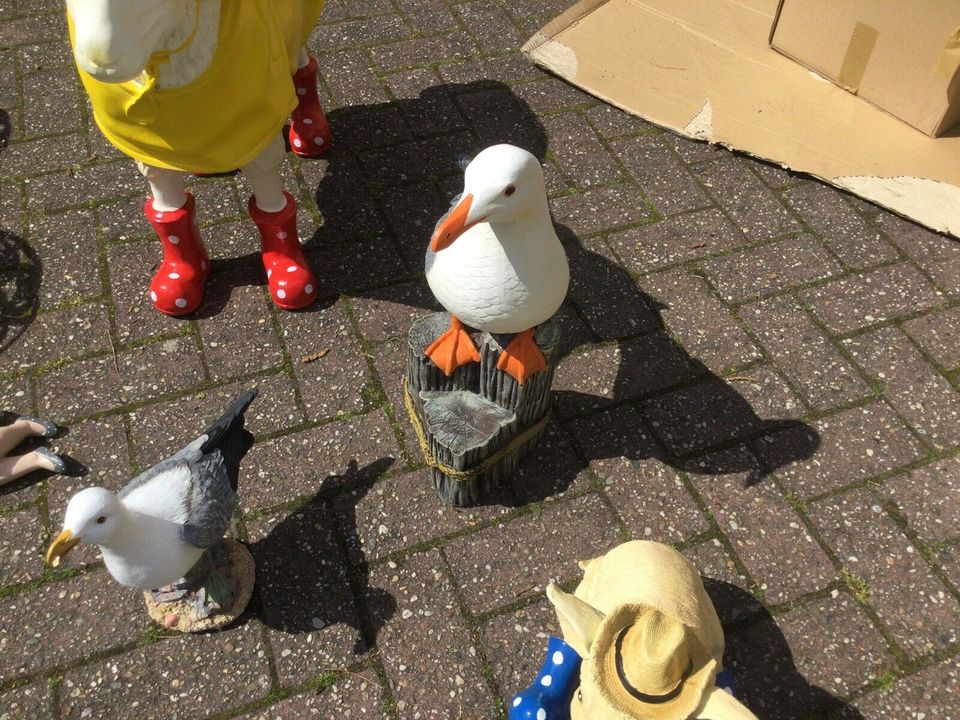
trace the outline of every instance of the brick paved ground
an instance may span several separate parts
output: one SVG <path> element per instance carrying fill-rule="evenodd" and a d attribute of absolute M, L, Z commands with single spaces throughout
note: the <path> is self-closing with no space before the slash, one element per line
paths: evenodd
<path fill-rule="evenodd" d="M 193 319 L 164 319 L 147 306 L 144 290 L 159 250 L 139 212 L 145 189 L 134 168 L 98 137 L 70 66 L 59 0 L 0 0 L 0 102 L 9 137 L 0 157 L 3 325 L 0 408 L 49 416 L 71 426 L 56 446 L 92 468 L 87 480 L 32 477 L 0 491 L 0 718 L 498 718 L 511 694 L 533 677 L 555 619 L 542 591 L 552 577 L 571 587 L 579 578 L 575 562 L 633 536 L 675 543 L 701 567 L 728 630 L 728 657 L 746 702 L 763 718 L 955 718 L 960 674 L 960 438 L 960 246 L 851 197 L 780 169 L 681 139 L 610 108 L 534 68 L 516 50 L 525 38 L 570 1 L 331 0 L 314 38 L 337 145 L 327 161 L 289 161 L 285 177 L 301 203 L 301 228 L 322 283 L 323 302 L 304 314 L 280 314 L 270 305 L 257 264 L 255 231 L 242 210 L 247 193 L 237 178 L 195 180 L 202 227 L 216 261 L 206 304 Z M 566 353 L 557 377 L 554 421 L 546 444 L 502 503 L 464 512 L 445 507 L 433 495 L 399 402 L 403 336 L 412 319 L 434 306 L 422 281 L 422 254 L 431 226 L 459 185 L 455 156 L 504 139 L 526 146 L 544 159 L 553 209 L 568 246 L 574 281 L 563 316 Z M 92 550 L 78 550 L 71 569 L 44 572 L 40 556 L 73 490 L 93 481 L 113 488 L 192 436 L 240 389 L 257 383 L 262 390 L 249 419 L 258 441 L 246 463 L 236 533 L 250 544 L 259 564 L 258 594 L 239 627 L 208 637 L 166 637 L 149 626 L 138 594 L 116 589 Z"/>

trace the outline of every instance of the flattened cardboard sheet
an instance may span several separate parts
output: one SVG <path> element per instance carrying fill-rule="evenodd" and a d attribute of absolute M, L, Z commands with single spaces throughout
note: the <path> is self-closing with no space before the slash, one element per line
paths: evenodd
<path fill-rule="evenodd" d="M 932 228 L 960 237 L 960 130 L 956 129 L 937 139 L 928 136 L 769 48 L 768 40 L 778 2 L 774 0 L 582 0 L 529 39 L 523 50 L 538 64 L 601 99 L 683 135 L 727 146 L 820 178 Z"/>

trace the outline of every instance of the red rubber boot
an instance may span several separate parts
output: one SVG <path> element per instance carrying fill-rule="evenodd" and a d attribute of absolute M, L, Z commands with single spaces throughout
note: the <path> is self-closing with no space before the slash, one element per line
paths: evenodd
<path fill-rule="evenodd" d="M 162 211 L 154 208 L 152 198 L 148 199 L 144 207 L 145 215 L 159 237 L 163 248 L 163 260 L 150 285 L 149 296 L 155 308 L 161 313 L 172 316 L 186 315 L 197 309 L 202 301 L 205 283 L 209 273 L 209 258 L 195 223 L 195 200 L 191 194 L 187 194 L 187 201 L 183 207 L 170 211 Z"/>
<path fill-rule="evenodd" d="M 288 204 L 278 212 L 266 212 L 256 206 L 255 198 L 251 197 L 248 203 L 248 212 L 260 231 L 262 242 L 262 260 L 266 273 L 271 296 L 275 304 L 282 309 L 293 310 L 309 306 L 316 298 L 317 282 L 301 250 L 296 227 L 297 210 L 294 198 L 289 193 L 283 192 Z"/>
<path fill-rule="evenodd" d="M 330 146 L 331 140 L 330 129 L 318 97 L 317 86 L 317 77 L 318 65 L 316 59 L 311 56 L 308 64 L 294 74 L 293 81 L 298 97 L 298 105 L 291 115 L 291 124 L 289 132 L 289 139 L 291 150 L 300 157 L 317 157 L 325 153 Z"/>

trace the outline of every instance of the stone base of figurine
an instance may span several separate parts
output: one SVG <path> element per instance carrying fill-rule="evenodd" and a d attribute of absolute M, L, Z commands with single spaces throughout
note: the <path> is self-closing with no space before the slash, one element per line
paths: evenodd
<path fill-rule="evenodd" d="M 247 607 L 255 585 L 255 562 L 249 550 L 240 542 L 232 538 L 227 538 L 208 549 L 183 580 L 174 585 L 144 593 L 148 613 L 153 620 L 166 629 L 190 633 L 207 631 L 225 626 L 235 621 Z"/>
<path fill-rule="evenodd" d="M 460 366 L 448 377 L 424 354 L 425 350 L 450 327 L 450 315 L 439 311 L 416 321 L 409 332 L 406 389 L 407 409 L 417 434 L 425 460 L 431 468 L 435 488 L 441 498 L 452 505 L 461 507 L 477 504 L 489 498 L 516 473 L 522 459 L 534 449 L 548 422 L 550 390 L 559 352 L 560 328 L 552 319 L 538 326 L 534 340 L 547 359 L 547 369 L 530 376 L 523 385 L 496 366 L 501 352 L 512 336 L 473 331 L 471 335 L 480 355 L 480 362 Z"/>

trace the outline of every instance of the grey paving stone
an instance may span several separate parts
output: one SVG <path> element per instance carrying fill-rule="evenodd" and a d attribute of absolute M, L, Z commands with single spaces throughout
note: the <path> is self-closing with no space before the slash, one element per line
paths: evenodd
<path fill-rule="evenodd" d="M 514 696 L 533 683 L 546 656 L 549 636 L 561 637 L 561 633 L 555 611 L 549 602 L 543 600 L 518 610 L 492 619 L 482 627 L 481 634 L 483 646 L 502 700 L 508 708 Z"/>
<path fill-rule="evenodd" d="M 241 493 L 240 506 L 244 511 L 260 510 L 298 499 L 314 497 L 322 488 L 329 492 L 338 489 L 346 482 L 374 478 L 392 468 L 398 455 L 395 437 L 384 412 L 377 410 L 357 418 L 328 424 L 256 444 L 247 456 L 248 467 L 252 469 L 245 479 L 246 493 Z"/>
<path fill-rule="evenodd" d="M 7 512 L 0 516 L 0 586 L 9 586 L 26 582 L 41 575 L 43 570 L 43 552 L 47 534 L 36 507 L 29 507 L 20 511 Z"/>
<path fill-rule="evenodd" d="M 257 564 L 257 573 L 260 620 L 269 628 L 267 633 L 280 682 L 284 687 L 293 687 L 328 671 L 353 665 L 363 657 L 367 649 L 361 633 L 357 600 L 348 582 L 346 558 L 340 546 L 336 522 L 326 503 L 320 500 L 314 500 L 291 511 L 277 513 L 272 517 L 247 523 L 251 551 Z"/>
<path fill-rule="evenodd" d="M 744 158 L 730 156 L 696 168 L 697 176 L 746 235 L 752 239 L 766 239 L 799 230 L 800 226 L 769 190 L 756 178 Z"/>
<path fill-rule="evenodd" d="M 884 396 L 903 417 L 936 449 L 943 450 L 958 444 L 957 429 L 960 425 L 960 396 L 948 380 L 941 375 L 922 356 L 899 329 L 889 327 L 847 340 L 843 343 L 881 389 Z"/>
<path fill-rule="evenodd" d="M 525 42 L 526 36 L 515 26 L 499 4 L 488 0 L 475 0 L 477 1 L 459 4 L 455 10 L 476 42 L 481 52 L 488 52 L 517 49 Z"/>
<path fill-rule="evenodd" d="M 664 333 L 654 333 L 639 338 L 623 341 L 615 345 L 610 344 L 598 345 L 562 359 L 557 370 L 553 387 L 557 406 L 562 416 L 573 416 L 646 394 L 661 391 L 677 383 L 703 374 L 706 370 Z"/>
<path fill-rule="evenodd" d="M 743 366 L 761 358 L 761 354 L 730 313 L 715 296 L 703 279 L 683 270 L 674 270 L 645 277 L 640 284 L 661 308 L 660 315 L 666 325 L 687 351 L 714 372 L 721 372 L 728 368 Z"/>
<path fill-rule="evenodd" d="M 835 551 L 841 563 L 862 583 L 867 603 L 874 608 L 896 642 L 912 657 L 926 655 L 949 646 L 957 640 L 957 629 L 960 625 L 960 604 L 933 575 L 919 554 L 877 503 L 863 490 L 857 490 L 844 496 L 832 498 L 816 504 L 811 510 L 811 517 L 826 541 Z"/>
<path fill-rule="evenodd" d="M 596 185 L 617 182 L 623 178 L 622 172 L 612 157 L 594 134 L 585 125 L 581 116 L 576 113 L 561 113 L 544 118 L 543 122 L 548 135 L 552 155 L 560 165 L 565 174 L 579 187 L 585 188 Z"/>
<path fill-rule="evenodd" d="M 609 235 L 607 241 L 629 270 L 643 274 L 667 266 L 704 257 L 745 245 L 747 241 L 743 234 L 717 209 L 705 209 L 671 217 L 651 224 L 647 224 Z"/>
<path fill-rule="evenodd" d="M 954 307 L 941 312 L 928 315 L 906 322 L 903 327 L 932 358 L 946 369 L 951 370 L 960 367 L 960 308 Z"/>
<path fill-rule="evenodd" d="M 816 409 L 826 409 L 862 398 L 870 394 L 870 388 L 851 363 L 839 353 L 795 300 L 789 297 L 777 297 L 740 308 L 740 316 L 755 334 L 772 359 L 799 390 L 806 402 Z"/>
<path fill-rule="evenodd" d="M 507 524 L 497 524 L 475 534 L 449 542 L 444 549 L 468 608 L 475 613 L 485 612 L 543 590 L 550 579 L 568 580 L 578 576 L 577 561 L 601 555 L 621 540 L 607 506 L 595 495 L 587 496 L 556 504 Z"/>
<path fill-rule="evenodd" d="M 60 717 L 78 719 L 102 714 L 114 718 L 130 718 L 161 717 L 171 718 L 208 717 L 231 705 L 241 705 L 269 692 L 271 687 L 264 643 L 257 622 L 248 622 L 242 626 L 206 635 L 185 635 L 156 642 L 148 647 L 65 673 L 60 690 Z"/>
<path fill-rule="evenodd" d="M 912 529 L 917 532 L 922 542 L 931 545 L 956 537 L 959 531 L 954 522 L 960 515 L 960 458 L 955 457 L 924 466 L 887 480 L 878 491 L 880 495 L 893 501 L 906 518 Z"/>
<path fill-rule="evenodd" d="M 836 276 L 842 272 L 841 267 L 825 248 L 809 235 L 801 235 L 704 262 L 701 267 L 726 301 L 741 302 L 774 292 L 786 290 L 810 282 Z"/>
<path fill-rule="evenodd" d="M 474 713 L 482 717 L 494 714 L 495 710 L 483 673 L 481 664 L 467 627 L 457 613 L 454 587 L 446 574 L 445 565 L 438 550 L 408 557 L 404 562 L 382 565 L 371 577 L 370 592 L 377 595 L 368 601 L 371 616 L 379 627 L 378 645 L 397 705 L 398 717 L 404 720 L 453 717 L 462 712 Z"/>
<path fill-rule="evenodd" d="M 934 717 L 946 720 L 956 720 L 960 715 L 957 711 L 955 698 L 960 677 L 960 664 L 955 658 L 935 664 L 915 674 L 903 678 L 887 691 L 875 691 L 854 703 L 864 717 Z"/>
<path fill-rule="evenodd" d="M 503 514 L 506 509 L 493 505 L 462 509 L 450 506 L 437 496 L 429 470 L 421 470 L 380 481 L 373 485 L 365 485 L 337 497 L 333 502 L 350 549 L 359 561 L 363 557 L 370 561 L 431 540 L 472 527 Z M 400 508 L 405 508 L 404 512 L 396 512 Z"/>
<path fill-rule="evenodd" d="M 759 442 L 758 450 L 765 462 L 774 467 L 780 468 L 777 473 L 791 490 L 803 498 L 830 491 L 847 484 L 867 480 L 887 470 L 906 465 L 920 458 L 925 454 L 921 445 L 890 409 L 884 404 L 879 402 L 841 412 L 811 423 L 816 438 L 815 453 L 798 460 L 794 449 L 797 444 L 808 444 L 810 432 L 802 427 L 787 429 Z"/>
<path fill-rule="evenodd" d="M 43 682 L 36 682 L 0 694 L 0 720 L 48 720 L 52 717 L 50 705 L 49 692 Z"/>
<path fill-rule="evenodd" d="M 868 680 L 896 667 L 880 635 L 853 599 L 845 593 L 838 592 L 774 619 L 768 618 L 728 635 L 725 660 L 736 676 L 738 696 L 760 717 L 797 718 L 826 717 L 828 712 L 842 713 L 850 707 L 839 699 L 864 686 Z"/>
<path fill-rule="evenodd" d="M 844 333 L 922 310 L 936 307 L 944 303 L 944 297 L 922 273 L 909 264 L 901 263 L 872 272 L 840 279 L 803 294 L 804 301 L 809 304 L 816 316 L 833 332 Z"/>
<path fill-rule="evenodd" d="M 343 412 L 360 410 L 364 407 L 363 390 L 370 379 L 366 363 L 360 353 L 360 349 L 351 331 L 348 319 L 338 305 L 326 307 L 319 303 L 307 311 L 296 313 L 282 313 L 279 317 L 283 341 L 287 346 L 309 419 L 319 420 L 333 417 Z M 304 363 L 303 358 L 326 352 L 315 362 Z"/>
<path fill-rule="evenodd" d="M 698 569 L 707 592 L 723 625 L 726 627 L 752 616 L 761 616 L 766 612 L 760 602 L 750 591 L 752 584 L 737 566 L 721 542 L 715 538 L 699 545 L 685 549 L 683 553 Z"/>
<path fill-rule="evenodd" d="M 109 355 L 62 366 L 43 375 L 37 382 L 37 401 L 41 412 L 60 416 L 67 420 L 107 411 L 116 406 L 147 401 L 166 394 L 189 390 L 204 383 L 203 368 L 192 337 L 169 339 L 117 354 L 116 361 Z"/>
<path fill-rule="evenodd" d="M 239 716 L 244 720 L 296 720 L 332 718 L 341 718 L 345 720 L 388 720 L 388 715 L 382 705 L 382 689 L 376 675 L 369 671 L 355 674 L 345 674 L 333 685 L 318 692 L 309 692 L 294 696 L 256 711 Z"/>
<path fill-rule="evenodd" d="M 646 195 L 661 214 L 668 215 L 711 206 L 713 202 L 674 152 L 664 136 L 657 134 L 649 134 L 638 137 L 612 142 L 611 147 L 627 169 L 640 185 Z"/>
<path fill-rule="evenodd" d="M 828 586 L 837 576 L 835 569 L 795 511 L 769 481 L 745 487 L 746 473 L 740 473 L 712 476 L 691 473 L 691 478 L 723 532 L 758 585 L 767 605 L 777 605 Z M 725 453 L 745 453 L 743 448 L 735 448 Z"/>
<path fill-rule="evenodd" d="M 919 263 L 927 273 L 949 293 L 955 296 L 960 274 L 960 243 L 955 239 L 935 233 L 917 224 L 890 213 L 882 213 L 878 219 L 879 228 L 907 255 Z"/>
<path fill-rule="evenodd" d="M 654 331 L 662 327 L 662 322 L 656 311 L 654 301 L 638 287 L 636 283 L 614 257 L 602 240 L 587 241 L 580 243 L 568 243 L 566 250 L 571 276 L 568 298 L 573 302 L 597 337 L 605 340 L 631 336 Z"/>
<path fill-rule="evenodd" d="M 894 247 L 887 242 L 877 228 L 866 222 L 845 200 L 842 194 L 820 183 L 809 183 L 789 190 L 784 195 L 786 200 L 848 267 L 860 269 L 874 266 L 897 259 L 897 253 Z"/>
<path fill-rule="evenodd" d="M 0 622 L 0 645 L 5 661 L 0 669 L 0 676 L 5 681 L 57 667 L 63 667 L 77 661 L 140 639 L 150 622 L 144 604 L 142 594 L 137 590 L 121 587 L 104 571 L 63 581 L 46 583 L 37 589 L 7 596 L 0 602 L 3 612 Z"/>
<path fill-rule="evenodd" d="M 63 302 L 102 295 L 104 289 L 99 269 L 98 254 L 92 217 L 89 211 L 67 211 L 50 216 L 39 218 L 30 223 L 28 237 L 39 256 L 41 275 L 40 295 L 42 305 L 47 307 Z"/>

